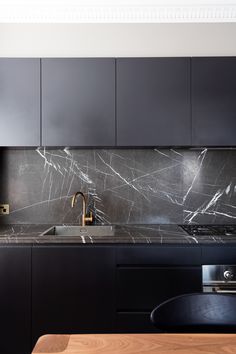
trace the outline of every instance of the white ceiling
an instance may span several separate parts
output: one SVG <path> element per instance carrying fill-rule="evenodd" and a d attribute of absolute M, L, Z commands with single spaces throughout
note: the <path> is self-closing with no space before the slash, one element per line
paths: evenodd
<path fill-rule="evenodd" d="M 0 23 L 185 23 L 236 22 L 236 0 L 158 0 L 46 0 L 0 0 Z"/>

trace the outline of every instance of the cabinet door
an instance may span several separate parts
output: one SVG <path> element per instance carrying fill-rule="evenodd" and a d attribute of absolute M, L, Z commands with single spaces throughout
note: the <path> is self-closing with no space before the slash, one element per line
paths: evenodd
<path fill-rule="evenodd" d="M 192 116 L 193 138 L 193 145 L 198 146 L 225 146 L 236 145 L 236 137 L 235 133 L 236 129 L 236 58 L 232 57 L 220 57 L 216 58 L 192 58 Z"/>
<path fill-rule="evenodd" d="M 115 59 L 72 59 L 42 59 L 42 141 L 43 145 L 52 146 L 115 146 Z"/>
<path fill-rule="evenodd" d="M 39 336 L 48 333 L 85 333 L 112 332 L 113 327 L 114 309 L 114 271 L 115 273 L 113 250 L 107 247 L 94 247 L 84 246 L 80 247 L 75 246 L 63 246 L 55 247 L 51 246 L 33 248 L 32 261 L 32 320 L 33 342 L 35 343 Z"/>
<path fill-rule="evenodd" d="M 10 59 L 0 58 L 0 146 L 36 146 L 40 145 L 40 59 Z"/>
<path fill-rule="evenodd" d="M 1 353 L 8 354 L 29 354 L 31 351 L 30 342 L 31 320 L 30 314 L 31 308 L 31 255 L 31 251 L 30 247 L 8 247 L 0 247 L 0 316 L 1 320 L 0 331 Z"/>
<path fill-rule="evenodd" d="M 130 59 L 117 59 L 117 142 L 118 146 L 169 146 L 178 145 L 182 146 L 191 144 L 190 94 L 190 58 L 130 58 Z"/>

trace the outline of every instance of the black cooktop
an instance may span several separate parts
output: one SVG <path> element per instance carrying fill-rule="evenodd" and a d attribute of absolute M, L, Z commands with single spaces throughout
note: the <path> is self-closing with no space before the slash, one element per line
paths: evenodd
<path fill-rule="evenodd" d="M 208 236 L 206 235 L 215 236 L 236 236 L 236 225 L 180 225 L 184 231 L 186 231 L 189 235 L 194 236 Z"/>

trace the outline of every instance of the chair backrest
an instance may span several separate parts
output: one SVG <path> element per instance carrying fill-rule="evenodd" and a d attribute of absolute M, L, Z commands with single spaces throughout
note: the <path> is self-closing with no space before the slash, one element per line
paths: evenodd
<path fill-rule="evenodd" d="M 154 309 L 151 314 L 151 320 L 155 327 L 164 332 L 171 333 L 236 333 L 236 295 L 208 293 L 195 293 L 193 294 L 188 294 L 175 297 L 164 302 Z"/>

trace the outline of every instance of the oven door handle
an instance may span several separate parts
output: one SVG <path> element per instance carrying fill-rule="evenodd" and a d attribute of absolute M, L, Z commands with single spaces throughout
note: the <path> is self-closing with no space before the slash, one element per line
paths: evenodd
<path fill-rule="evenodd" d="M 236 294 L 236 290 L 230 290 L 232 289 L 226 290 L 224 290 L 218 289 L 214 291 L 217 293 L 224 293 L 228 294 L 226 293 L 230 294 L 231 293 L 232 294 Z"/>

